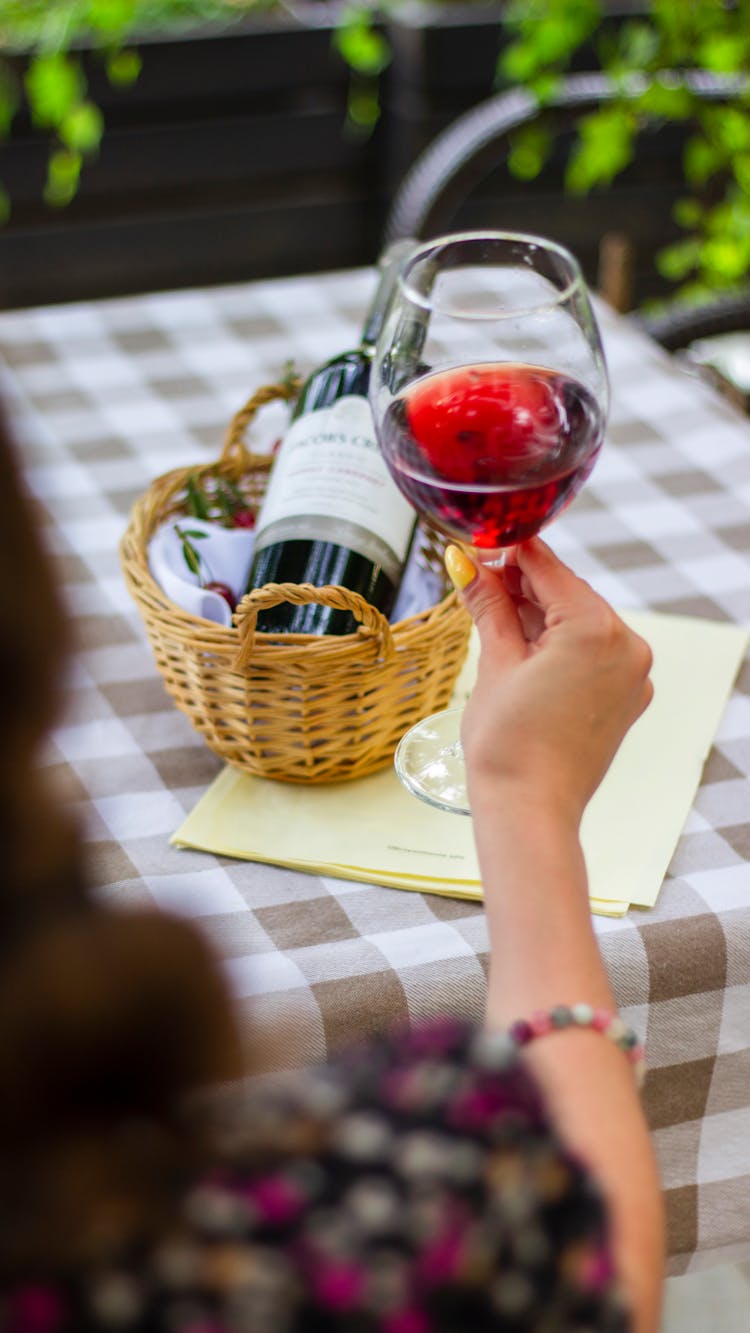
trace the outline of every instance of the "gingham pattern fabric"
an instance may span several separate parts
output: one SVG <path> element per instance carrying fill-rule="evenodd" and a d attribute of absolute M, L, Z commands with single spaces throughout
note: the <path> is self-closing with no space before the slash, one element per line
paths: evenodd
<path fill-rule="evenodd" d="M 153 903 L 197 921 L 222 957 L 248 1046 L 265 1069 L 321 1058 L 343 1040 L 376 1029 L 398 1014 L 416 1017 L 444 1010 L 481 1017 L 488 947 L 483 909 L 477 904 L 301 874 L 172 848 L 167 840 L 221 767 L 165 693 L 119 569 L 117 544 L 133 501 L 159 472 L 218 454 L 228 420 L 254 388 L 277 378 L 290 357 L 303 372 L 352 344 L 374 283 L 371 272 L 349 272 L 0 314 L 0 355 L 26 471 L 76 626 L 78 650 L 70 683 L 69 708 L 45 756 L 83 817 L 93 878 L 104 896 L 118 905 Z M 702 783 L 655 910 L 594 921 L 623 1017 L 645 1038 L 650 1068 L 644 1093 L 666 1188 L 672 1273 L 750 1255 L 750 672 L 744 665 L 720 727 Z M 561 555 L 616 605 L 750 622 L 750 422 L 648 341 L 628 320 L 601 313 L 614 390 L 607 445 L 583 494 L 548 534 Z"/>

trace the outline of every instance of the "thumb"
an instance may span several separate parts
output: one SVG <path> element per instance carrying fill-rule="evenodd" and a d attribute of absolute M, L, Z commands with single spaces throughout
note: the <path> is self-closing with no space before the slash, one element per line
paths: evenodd
<path fill-rule="evenodd" d="M 486 648 L 491 640 L 506 647 L 513 646 L 521 652 L 525 651 L 526 643 L 519 617 L 513 601 L 506 588 L 501 569 L 494 569 L 474 561 L 466 550 L 450 544 L 445 551 L 445 566 L 453 585 L 460 594 L 461 599 L 474 620 L 482 646 Z"/>

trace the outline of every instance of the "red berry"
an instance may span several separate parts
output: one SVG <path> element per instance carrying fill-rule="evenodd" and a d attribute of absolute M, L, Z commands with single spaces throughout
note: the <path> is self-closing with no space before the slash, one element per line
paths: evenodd
<path fill-rule="evenodd" d="M 245 508 L 235 511 L 232 517 L 233 526 L 246 529 L 254 529 L 256 521 L 256 514 L 249 508 Z"/>
<path fill-rule="evenodd" d="M 205 590 L 214 592 L 224 598 L 227 602 L 233 611 L 236 605 L 236 600 L 233 591 L 226 583 L 215 580 L 205 582 L 203 586 Z"/>

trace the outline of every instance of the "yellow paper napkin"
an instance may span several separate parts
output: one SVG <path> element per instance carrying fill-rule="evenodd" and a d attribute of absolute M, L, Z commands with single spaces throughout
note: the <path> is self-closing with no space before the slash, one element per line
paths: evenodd
<path fill-rule="evenodd" d="M 734 626 L 690 618 L 626 612 L 624 618 L 650 642 L 654 655 L 655 701 L 627 736 L 607 776 L 588 807 L 581 830 L 593 912 L 622 916 L 630 905 L 653 906 L 701 778 L 701 772 L 748 641 L 748 632 Z M 356 781 L 307 787 L 255 778 L 226 767 L 173 836 L 176 845 L 337 877 L 481 901 L 482 892 L 470 818 L 434 810 L 405 791 L 390 768 Z M 476 669 L 477 642 L 473 634 L 468 658 L 455 689 L 456 702 L 462 702 L 470 691 Z"/>

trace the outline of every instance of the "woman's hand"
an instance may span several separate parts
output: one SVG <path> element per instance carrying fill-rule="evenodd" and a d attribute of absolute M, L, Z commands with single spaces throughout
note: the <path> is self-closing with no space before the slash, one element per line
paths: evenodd
<path fill-rule="evenodd" d="M 646 642 L 626 626 L 609 605 L 557 558 L 547 545 L 537 538 L 509 550 L 502 572 L 475 564 L 461 549 L 451 546 L 445 554 L 448 571 L 475 621 L 481 644 L 477 680 L 464 715 L 462 738 L 467 764 L 470 796 L 480 792 L 483 784 L 512 783 L 515 791 L 579 820 L 587 803 L 604 776 L 626 732 L 651 701 L 653 689 L 649 676 L 653 656 Z"/>

